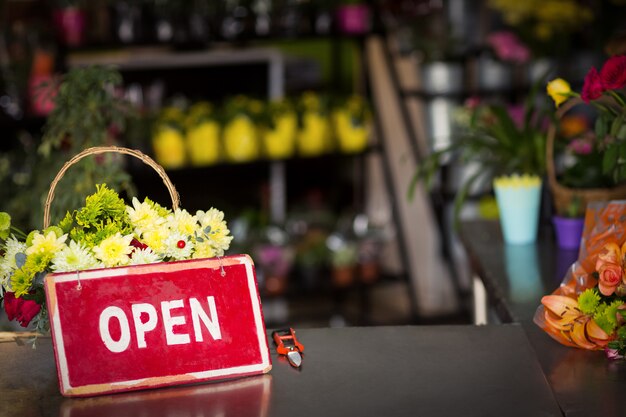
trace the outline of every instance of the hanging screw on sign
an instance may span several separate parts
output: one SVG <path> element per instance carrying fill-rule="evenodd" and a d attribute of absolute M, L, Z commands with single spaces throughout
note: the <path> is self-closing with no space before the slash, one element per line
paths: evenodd
<path fill-rule="evenodd" d="M 297 368 L 301 366 L 302 360 L 301 354 L 304 350 L 304 346 L 298 341 L 295 335 L 295 331 L 292 327 L 288 329 L 277 330 L 272 332 L 272 337 L 277 346 L 277 353 L 281 355 L 285 355 L 292 366 Z"/>

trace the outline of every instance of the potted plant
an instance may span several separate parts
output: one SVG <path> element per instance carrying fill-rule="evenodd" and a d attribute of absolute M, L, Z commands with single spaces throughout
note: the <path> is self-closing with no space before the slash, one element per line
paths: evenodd
<path fill-rule="evenodd" d="M 347 153 L 355 153 L 363 151 L 367 146 L 370 134 L 371 126 L 371 111 L 366 101 L 360 96 L 355 95 L 343 100 L 339 105 L 334 107 L 332 114 L 333 127 L 340 151 Z"/>
<path fill-rule="evenodd" d="M 540 187 L 541 178 L 545 172 L 545 155 L 546 133 L 544 127 L 545 118 L 542 105 L 535 103 L 539 82 L 531 90 L 523 105 L 505 105 L 498 103 L 482 103 L 475 99 L 469 100 L 459 118 L 461 132 L 449 146 L 431 153 L 419 166 L 412 181 L 409 196 L 411 196 L 418 181 L 425 180 L 427 185 L 432 186 L 435 175 L 443 165 L 455 162 L 462 166 L 472 163 L 479 167 L 476 171 L 462 178 L 454 202 L 454 218 L 458 220 L 460 209 L 473 187 L 489 185 L 497 178 L 502 178 L 499 182 L 502 186 L 526 191 L 535 190 Z M 499 198 L 498 194 L 507 195 L 510 202 L 513 197 L 510 192 L 496 193 L 502 221 L 505 200 Z M 520 198 L 520 204 L 511 205 L 516 209 L 527 203 L 526 199 Z M 505 239 L 509 241 L 504 227 Z M 531 210 L 539 210 L 538 205 Z M 522 243 L 513 238 L 514 243 Z"/>
<path fill-rule="evenodd" d="M 337 288 L 344 288 L 348 287 L 354 283 L 355 279 L 357 262 L 358 262 L 358 247 L 354 242 L 346 241 L 342 241 L 340 245 L 330 248 L 331 273 L 333 285 Z"/>
<path fill-rule="evenodd" d="M 221 126 L 211 105 L 206 102 L 198 102 L 190 107 L 188 114 L 185 120 L 186 132 L 186 144 L 189 158 L 192 164 L 196 166 L 203 166 L 213 164 L 219 160 L 220 154 L 220 144 Z"/>
<path fill-rule="evenodd" d="M 553 223 L 558 246 L 564 249 L 577 249 L 580 245 L 585 220 L 583 216 L 580 215 L 582 202 L 581 198 L 577 196 L 572 199 L 567 210 L 563 213 L 558 213 L 553 216 Z"/>
<path fill-rule="evenodd" d="M 57 0 L 53 14 L 54 23 L 59 35 L 60 41 L 64 44 L 70 47 L 77 47 L 82 45 L 85 41 L 86 15 L 83 9 L 81 0 Z"/>
<path fill-rule="evenodd" d="M 292 104 L 286 100 L 271 101 L 265 108 L 264 116 L 262 121 L 260 131 L 265 153 L 270 159 L 284 159 L 293 156 L 295 149 L 295 137 L 297 129 L 297 114 Z"/>
<path fill-rule="evenodd" d="M 554 204 L 559 214 L 567 211 L 575 200 L 580 200 L 577 215 L 582 216 L 587 204 L 592 201 L 606 201 L 626 198 L 626 161 L 623 157 L 626 153 L 626 96 L 623 90 L 626 85 L 626 55 L 611 56 L 604 64 L 600 71 L 592 67 L 585 78 L 581 93 L 573 92 L 566 81 L 559 78 L 548 83 L 547 90 L 558 108 L 556 113 L 559 123 L 553 123 L 550 127 L 547 148 L 547 168 L 549 184 L 554 198 Z M 595 110 L 595 121 L 593 129 L 582 128 L 580 133 L 571 137 L 564 133 L 569 111 L 580 106 L 586 111 Z M 559 133 L 569 141 L 568 147 L 570 163 L 563 164 L 564 168 L 558 172 L 554 162 L 556 141 Z"/>
<path fill-rule="evenodd" d="M 328 101 L 326 97 L 320 97 L 317 93 L 311 92 L 306 92 L 300 97 L 299 108 L 299 130 L 297 134 L 297 147 L 301 156 L 318 156 L 328 152 L 330 147 L 329 143 L 331 134 L 330 124 L 328 114 Z"/>
<path fill-rule="evenodd" d="M 262 106 L 261 102 L 242 96 L 234 96 L 225 104 L 224 115 L 223 141 L 225 154 L 227 159 L 233 162 L 248 162 L 256 159 L 259 155 L 260 147 L 256 122 L 262 110 Z"/>
<path fill-rule="evenodd" d="M 97 66 L 72 69 L 61 77 L 55 98 L 55 105 L 46 122 L 39 151 L 43 158 L 34 166 L 33 183 L 29 184 L 30 192 L 23 192 L 21 198 L 31 198 L 44 199 L 54 172 L 58 172 L 63 161 L 70 159 L 67 155 L 74 155 L 88 147 L 117 144 L 119 136 L 125 131 L 128 121 L 134 116 L 135 112 L 119 93 L 122 83 L 122 78 L 119 72 L 113 68 Z M 92 191 L 96 181 L 105 182 L 113 189 L 134 195 L 134 187 L 125 167 L 124 160 L 118 155 L 107 154 L 82 161 L 66 174 L 58 186 L 58 195 L 52 210 L 52 218 L 58 218 L 74 207 L 78 207 L 87 195 Z M 32 224 L 38 224 L 42 219 L 41 202 L 26 203 L 32 210 Z"/>
<path fill-rule="evenodd" d="M 184 128 L 184 122 L 185 116 L 180 104 L 165 107 L 161 110 L 153 129 L 152 140 L 152 145 L 156 161 L 166 169 L 175 169 L 184 167 L 187 162 L 187 155 L 185 143 Z"/>

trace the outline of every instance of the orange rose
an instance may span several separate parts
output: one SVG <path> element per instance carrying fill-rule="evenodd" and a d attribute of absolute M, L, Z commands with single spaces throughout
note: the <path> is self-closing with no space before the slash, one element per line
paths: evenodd
<path fill-rule="evenodd" d="M 602 250 L 598 255 L 596 266 L 597 271 L 602 263 L 617 263 L 621 262 L 622 258 L 622 252 L 619 246 L 615 242 L 611 242 L 605 244 Z"/>
<path fill-rule="evenodd" d="M 617 287 L 621 282 L 623 274 L 623 270 L 621 266 L 617 264 L 611 263 L 603 263 L 598 270 L 599 277 L 599 281 L 598 286 L 600 291 L 603 295 L 608 296 L 612 295 L 615 291 Z"/>

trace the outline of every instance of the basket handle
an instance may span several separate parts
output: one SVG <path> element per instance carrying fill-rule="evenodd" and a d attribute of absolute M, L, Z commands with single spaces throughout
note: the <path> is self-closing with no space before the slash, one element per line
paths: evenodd
<path fill-rule="evenodd" d="M 556 123 L 550 123 L 548 130 L 546 146 L 546 168 L 549 184 L 554 189 L 559 187 L 556 177 L 556 172 L 554 162 L 554 145 L 556 134 Z M 573 107 L 580 104 L 584 104 L 584 101 L 580 97 L 575 97 L 569 99 L 558 108 L 555 114 L 559 120 Z"/>
<path fill-rule="evenodd" d="M 173 184 L 162 167 L 151 158 L 139 151 L 122 147 L 110 146 L 92 147 L 84 150 L 73 157 L 65 163 L 52 182 L 46 200 L 44 208 L 43 229 L 47 228 L 50 223 L 50 208 L 51 204 L 54 199 L 54 193 L 56 186 L 67 170 L 74 164 L 88 155 L 95 155 L 105 153 L 117 153 L 130 155 L 140 160 L 154 169 L 163 181 L 169 192 L 172 202 L 172 206 L 174 210 L 178 208 L 180 201 L 178 193 Z"/>

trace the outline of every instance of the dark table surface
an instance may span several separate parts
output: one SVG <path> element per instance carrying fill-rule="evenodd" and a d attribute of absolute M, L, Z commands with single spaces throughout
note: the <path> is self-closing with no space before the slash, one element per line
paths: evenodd
<path fill-rule="evenodd" d="M 461 227 L 461 237 L 469 256 L 472 268 L 485 284 L 490 302 L 502 322 L 519 322 L 524 329 L 560 406 L 566 416 L 626 416 L 626 404 L 623 400 L 623 394 L 626 390 L 626 361 L 609 361 L 602 352 L 590 351 L 562 346 L 551 338 L 533 323 L 532 319 L 543 295 L 549 294 L 556 289 L 564 277 L 568 267 L 577 259 L 577 251 L 558 249 L 549 228 L 543 228 L 536 243 L 529 245 L 506 245 L 503 241 L 498 221 L 464 221 Z"/>
<path fill-rule="evenodd" d="M 516 324 L 477 327 L 473 326 L 383 327 L 298 330 L 298 338 L 305 346 L 302 369 L 292 368 L 282 357 L 278 358 L 272 345 L 273 369 L 269 374 L 223 382 L 75 399 L 61 397 L 58 390 L 53 354 L 50 339 L 40 339 L 36 350 L 10 342 L 0 343 L 0 416 L 112 416 L 116 417 L 133 416 L 297 416 L 482 416 L 562 416 L 560 411 L 521 326 Z"/>

